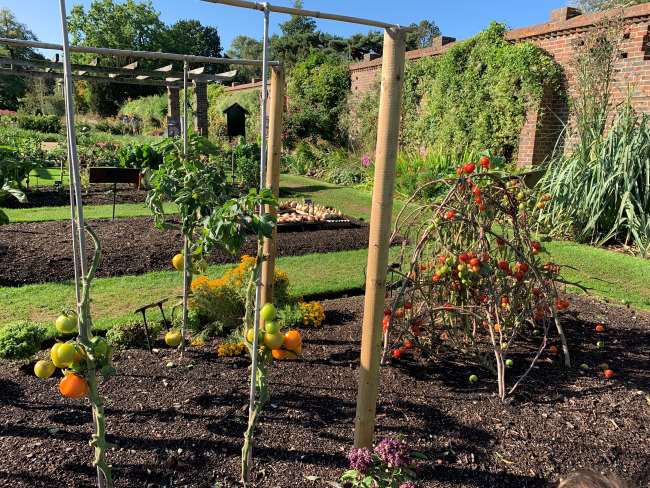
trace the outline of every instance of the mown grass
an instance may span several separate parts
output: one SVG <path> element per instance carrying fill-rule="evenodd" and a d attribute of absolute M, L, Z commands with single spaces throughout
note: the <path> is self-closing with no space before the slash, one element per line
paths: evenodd
<path fill-rule="evenodd" d="M 61 206 L 57 207 L 46 207 L 22 209 L 3 209 L 12 223 L 25 222 L 61 221 L 70 219 L 70 209 L 66 206 Z M 151 212 L 144 203 L 123 203 L 116 205 L 115 217 L 120 218 L 146 216 L 150 216 Z M 84 215 L 88 220 L 108 218 L 112 218 L 112 204 L 103 204 L 101 205 L 90 205 L 84 206 Z M 177 208 L 176 204 L 167 202 L 164 206 L 166 212 L 172 214 L 177 212 Z"/>
<path fill-rule="evenodd" d="M 135 309 L 166 297 L 178 297 L 182 290 L 181 275 L 172 271 L 162 271 L 136 276 L 129 276 L 95 279 L 91 293 L 95 328 L 106 329 L 117 323 L 132 320 L 141 320 L 141 316 L 133 314 Z M 278 267 L 288 273 L 291 293 L 295 296 L 310 296 L 358 289 L 364 285 L 367 250 L 357 250 L 282 258 L 278 259 Z M 36 323 L 51 324 L 61 310 L 74 305 L 74 284 L 70 282 L 27 285 L 15 288 L 9 287 L 0 288 L 0 325 L 19 320 L 28 320 Z M 209 268 L 208 276 L 217 277 L 233 265 L 216 265 Z M 154 320 L 160 319 L 159 311 L 152 309 L 148 315 Z M 393 255 L 399 250 L 393 249 Z"/>

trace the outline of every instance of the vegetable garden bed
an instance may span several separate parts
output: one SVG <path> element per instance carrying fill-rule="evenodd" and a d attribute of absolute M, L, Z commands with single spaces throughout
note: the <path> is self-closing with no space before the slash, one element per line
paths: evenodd
<path fill-rule="evenodd" d="M 56 190 L 52 187 L 36 187 L 27 192 L 27 202 L 22 203 L 15 199 L 8 199 L 0 203 L 0 207 L 17 209 L 26 208 L 55 207 L 66 206 L 70 206 L 69 194 L 68 189 Z M 82 194 L 84 205 L 113 204 L 113 198 L 112 185 L 91 185 L 90 189 Z M 146 191 L 141 191 L 133 188 L 133 185 L 127 185 L 121 184 L 117 186 L 116 201 L 117 204 L 129 203 L 144 203 L 147 195 Z"/>
<path fill-rule="evenodd" d="M 70 223 L 61 221 L 55 222 L 16 223 L 3 226 L 0 236 L 0 286 L 18 286 L 31 283 L 56 282 L 73 279 L 72 259 L 70 245 Z M 115 276 L 141 274 L 151 271 L 170 269 L 170 261 L 182 246 L 182 237 L 178 230 L 161 231 L 154 228 L 152 218 L 138 217 L 112 220 L 97 220 L 92 222 L 103 244 L 103 259 L 98 271 L 98 276 Z M 301 224 L 286 231 L 279 225 L 278 256 L 288 256 L 366 248 L 368 244 L 368 227 L 359 221 L 350 220 L 345 228 L 340 228 L 338 223 L 331 229 L 323 222 Z M 214 251 L 209 258 L 210 263 L 226 263 L 235 262 L 239 259 L 221 251 Z M 242 253 L 255 254 L 253 240 L 249 240 Z"/>
<path fill-rule="evenodd" d="M 546 487 L 568 472 L 581 468 L 613 472 L 641 487 L 649 483 L 650 435 L 650 315 L 572 297 L 573 307 L 563 317 L 576 364 L 587 363 L 589 370 L 562 368 L 560 357 L 547 354 L 509 405 L 499 403 L 495 382 L 487 373 L 442 352 L 429 367 L 408 357 L 382 370 L 377 437 L 403 435 L 404 439 L 427 456 L 421 471 L 422 487 Z M 114 357 L 119 374 L 101 386 L 106 398 L 109 440 L 118 446 L 108 453 L 118 487 L 169 486 L 212 487 L 238 486 L 241 437 L 246 425 L 248 359 L 217 359 L 214 344 L 189 350 L 183 363 L 175 350 L 163 349 L 155 356 L 141 350 L 128 350 Z M 326 487 L 321 481 L 307 481 L 305 475 L 334 481 L 347 467 L 346 451 L 351 445 L 354 418 L 362 299 L 352 298 L 326 302 L 327 318 L 322 329 L 304 329 L 303 361 L 276 364 L 271 373 L 271 402 L 258 427 L 255 454 L 259 461 L 255 487 Z M 37 380 L 29 367 L 3 361 L 0 379 L 0 477 L 16 487 L 93 486 L 94 476 L 86 441 L 92 420 L 84 401 L 62 399 L 56 390 L 57 379 Z M 605 361 L 618 373 L 614 379 L 605 380 L 597 365 Z M 477 373 L 481 379 L 476 385 L 467 382 L 469 373 Z M 596 335 L 594 323 L 605 323 L 606 333 Z M 597 337 L 606 340 L 605 349 L 595 349 Z M 177 367 L 166 367 L 171 360 Z"/>

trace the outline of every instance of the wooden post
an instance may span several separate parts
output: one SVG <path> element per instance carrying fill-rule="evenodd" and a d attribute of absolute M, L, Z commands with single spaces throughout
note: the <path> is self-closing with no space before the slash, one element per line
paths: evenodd
<path fill-rule="evenodd" d="M 397 156 L 403 86 L 405 54 L 405 33 L 401 29 L 385 29 L 381 91 L 375 160 L 375 172 L 372 202 L 362 335 L 354 443 L 355 447 L 371 447 L 373 441 L 380 366 L 383 311 L 385 303 L 386 283 L 394 190 L 395 168 Z"/>
<path fill-rule="evenodd" d="M 265 178 L 267 188 L 271 188 L 275 196 L 279 197 L 280 164 L 282 144 L 282 134 L 284 99 L 284 75 L 282 67 L 273 67 L 271 77 L 270 110 L 269 130 L 268 161 Z M 275 263 L 277 248 L 277 229 L 275 229 L 271 239 L 264 239 L 263 253 L 265 260 L 262 266 L 262 289 L 261 304 L 273 302 L 273 287 Z M 266 208 L 266 212 L 276 215 L 278 211 L 274 208 Z"/>

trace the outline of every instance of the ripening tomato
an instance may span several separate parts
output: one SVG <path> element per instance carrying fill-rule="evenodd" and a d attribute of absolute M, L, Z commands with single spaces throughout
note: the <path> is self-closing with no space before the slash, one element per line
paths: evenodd
<path fill-rule="evenodd" d="M 472 193 L 476 196 L 480 196 L 481 194 L 481 188 L 475 185 L 472 188 Z"/>
<path fill-rule="evenodd" d="M 525 276 L 523 272 L 521 271 L 517 271 L 514 276 L 517 281 L 523 281 L 523 280 Z"/>
<path fill-rule="evenodd" d="M 479 205 L 483 203 L 482 198 L 480 196 L 476 196 L 474 200 L 476 204 L 480 204 Z"/>
<path fill-rule="evenodd" d="M 526 263 L 521 262 L 517 262 L 515 265 L 515 268 L 523 273 L 527 273 L 529 270 L 529 265 Z"/>
<path fill-rule="evenodd" d="M 435 283 L 440 281 L 441 277 L 441 275 L 437 273 L 432 276 L 432 282 L 434 282 Z"/>
<path fill-rule="evenodd" d="M 392 357 L 396 359 L 399 359 L 402 355 L 402 350 L 400 349 L 394 349 L 392 352 Z"/>
<path fill-rule="evenodd" d="M 469 264 L 472 266 L 479 266 L 480 264 L 480 259 L 478 258 L 474 257 L 470 259 Z"/>
<path fill-rule="evenodd" d="M 557 346 L 553 345 L 551 345 L 548 350 L 549 350 L 549 353 L 554 354 L 558 354 L 558 350 Z"/>
<path fill-rule="evenodd" d="M 86 379 L 76 374 L 71 373 L 64 376 L 61 380 L 59 386 L 60 393 L 65 397 L 77 399 L 87 396 L 89 391 L 89 387 Z"/>
<path fill-rule="evenodd" d="M 463 174 L 464 168 L 462 167 L 458 167 L 456 170 L 457 175 L 460 176 Z"/>
<path fill-rule="evenodd" d="M 467 263 L 469 259 L 469 257 L 467 253 L 460 254 L 458 260 L 462 263 Z"/>
<path fill-rule="evenodd" d="M 597 333 L 601 333 L 605 331 L 605 329 L 604 325 L 600 324 L 598 324 L 595 326 L 595 330 Z"/>
<path fill-rule="evenodd" d="M 464 165 L 463 169 L 465 173 L 470 174 L 474 172 L 475 168 L 475 164 L 471 162 L 469 162 Z"/>
<path fill-rule="evenodd" d="M 606 369 L 603 373 L 603 374 L 605 378 L 610 379 L 614 377 L 615 376 L 615 372 L 614 371 L 610 369 Z"/>
<path fill-rule="evenodd" d="M 173 267 L 174 268 L 178 271 L 183 271 L 184 267 L 184 255 L 179 253 L 180 254 L 177 254 L 173 257 L 171 262 Z"/>
<path fill-rule="evenodd" d="M 438 255 L 438 260 L 439 264 L 444 265 L 446 262 L 446 256 L 440 255 L 439 257 Z"/>
<path fill-rule="evenodd" d="M 485 169 L 489 169 L 490 167 L 490 158 L 486 156 L 482 156 L 480 159 L 480 163 L 481 167 Z"/>
<path fill-rule="evenodd" d="M 385 316 L 382 322 L 382 324 L 383 332 L 387 332 L 390 325 L 390 316 Z"/>
<path fill-rule="evenodd" d="M 285 334 L 284 339 L 284 347 L 289 350 L 295 350 L 299 348 L 302 344 L 302 338 L 300 332 L 296 330 L 290 330 Z"/>
<path fill-rule="evenodd" d="M 404 308 L 401 307 L 397 309 L 396 308 L 395 315 L 398 318 L 403 318 L 405 314 Z"/>
<path fill-rule="evenodd" d="M 504 260 L 500 260 L 497 264 L 498 268 L 504 271 L 509 270 L 510 270 L 510 266 L 508 262 Z"/>
<path fill-rule="evenodd" d="M 556 307 L 558 311 L 560 311 L 568 309 L 570 307 L 570 303 L 567 300 L 559 299 L 560 298 L 556 299 Z"/>
<path fill-rule="evenodd" d="M 540 243 L 536 241 L 532 241 L 531 244 L 532 253 L 535 255 L 539 253 L 540 252 L 542 248 L 541 243 Z"/>
<path fill-rule="evenodd" d="M 445 216 L 447 220 L 451 220 L 452 219 L 456 216 L 456 212 L 454 210 L 450 210 L 446 212 Z"/>

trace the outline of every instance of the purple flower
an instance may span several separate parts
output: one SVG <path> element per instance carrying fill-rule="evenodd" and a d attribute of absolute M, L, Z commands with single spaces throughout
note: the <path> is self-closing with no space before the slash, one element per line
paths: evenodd
<path fill-rule="evenodd" d="M 359 473 L 364 474 L 367 472 L 372 460 L 372 455 L 369 449 L 365 448 L 354 448 L 349 451 L 348 457 L 350 464 L 351 469 L 357 470 Z"/>
<path fill-rule="evenodd" d="M 410 463 L 407 444 L 401 441 L 394 439 L 383 439 L 375 448 L 375 452 L 383 462 L 385 462 L 389 467 L 396 468 L 407 467 Z"/>
<path fill-rule="evenodd" d="M 411 481 L 407 481 L 399 486 L 399 488 L 418 488 L 416 484 L 415 483 Z"/>
<path fill-rule="evenodd" d="M 369 155 L 365 154 L 361 159 L 361 163 L 364 168 L 368 168 L 372 163 L 372 161 Z"/>

